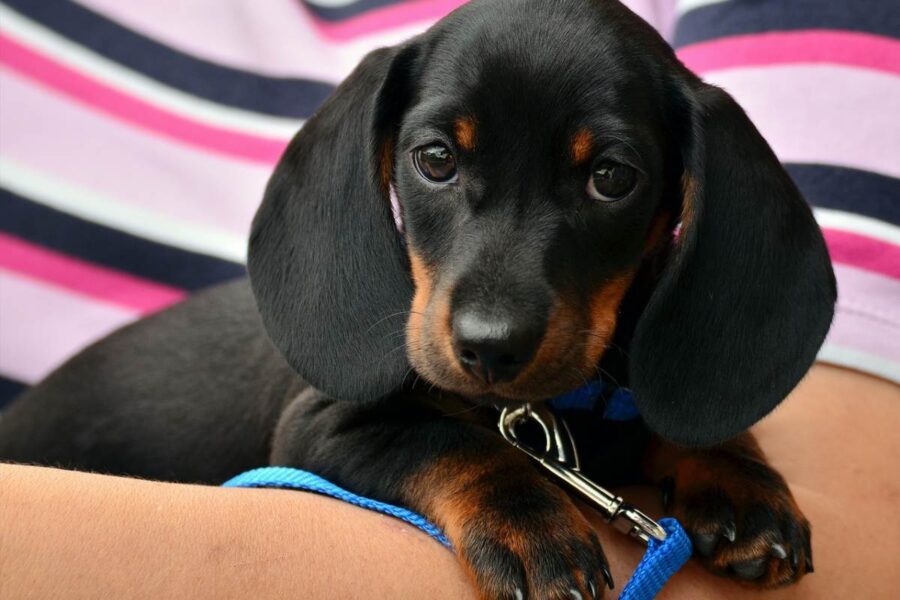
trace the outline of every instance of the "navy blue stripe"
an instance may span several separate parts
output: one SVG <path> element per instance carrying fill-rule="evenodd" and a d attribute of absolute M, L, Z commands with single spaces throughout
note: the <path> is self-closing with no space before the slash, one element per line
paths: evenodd
<path fill-rule="evenodd" d="M 308 10 L 321 19 L 329 21 L 337 22 L 348 19 L 381 7 L 403 3 L 403 0 L 360 0 L 344 6 L 329 7 L 318 5 L 313 2 L 302 0 L 300 1 Z"/>
<path fill-rule="evenodd" d="M 291 118 L 308 118 L 331 92 L 334 86 L 323 82 L 292 78 L 268 77 L 202 60 L 181 52 L 141 35 L 72 2 L 60 0 L 3 0 L 4 3 L 26 17 L 91 50 L 142 74 L 174 88 L 217 103 L 260 113 Z"/>
<path fill-rule="evenodd" d="M 841 210 L 866 216 L 900 226 L 900 179 L 849 168 L 812 164 L 786 164 L 786 168 L 809 203 L 816 207 Z"/>
<path fill-rule="evenodd" d="M 729 0 L 725 2 L 699 7 L 681 16 L 677 24 L 673 44 L 676 48 L 689 44 L 728 36 L 775 31 L 784 31 L 808 29 L 831 29 L 857 31 L 892 37 L 900 37 L 900 11 L 895 0 Z"/>
<path fill-rule="evenodd" d="M 27 200 L 0 187 L 0 230 L 28 241 L 81 259 L 181 289 L 192 291 L 244 275 L 246 270 L 243 265 L 153 242 L 87 221 Z"/>
<path fill-rule="evenodd" d="M 27 386 L 22 383 L 0 376 L 0 410 L 1 410 L 22 392 Z"/>

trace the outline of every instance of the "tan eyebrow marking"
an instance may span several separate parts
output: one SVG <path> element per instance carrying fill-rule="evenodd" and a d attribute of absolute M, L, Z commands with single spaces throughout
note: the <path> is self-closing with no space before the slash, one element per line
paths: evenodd
<path fill-rule="evenodd" d="M 471 151 L 475 148 L 476 134 L 476 123 L 474 117 L 468 116 L 457 119 L 455 123 L 455 135 L 457 143 L 462 150 Z"/>
<path fill-rule="evenodd" d="M 571 143 L 571 153 L 572 159 L 575 165 L 580 165 L 587 161 L 591 156 L 594 146 L 594 140 L 593 135 L 589 130 L 582 128 L 577 131 L 572 138 Z"/>

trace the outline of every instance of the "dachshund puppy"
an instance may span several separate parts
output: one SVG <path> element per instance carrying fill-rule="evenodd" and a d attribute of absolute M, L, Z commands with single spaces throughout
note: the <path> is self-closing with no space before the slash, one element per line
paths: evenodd
<path fill-rule="evenodd" d="M 641 481 L 666 486 L 669 512 L 682 520 L 709 568 L 760 587 L 786 584 L 812 571 L 809 526 L 781 476 L 771 468 L 747 429 L 779 404 L 809 369 L 832 319 L 836 289 L 827 251 L 810 210 L 758 131 L 730 96 L 693 76 L 652 29 L 618 2 L 594 0 L 475 0 L 409 42 L 369 54 L 292 141 L 274 173 L 255 219 L 249 246 L 249 279 L 215 289 L 114 334 L 81 353 L 12 405 L 0 424 L 0 458 L 179 481 L 219 483 L 239 472 L 268 463 L 306 468 L 358 493 L 418 510 L 444 529 L 484 598 L 600 597 L 610 578 L 599 539 L 566 492 L 496 433 L 497 407 L 546 401 L 602 376 L 632 390 L 642 419 L 621 424 L 602 420 L 602 406 L 571 421 L 588 476 L 605 485 Z"/>

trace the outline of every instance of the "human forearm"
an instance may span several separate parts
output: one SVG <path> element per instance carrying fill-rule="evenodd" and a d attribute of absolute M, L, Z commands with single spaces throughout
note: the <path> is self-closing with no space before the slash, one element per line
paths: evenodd
<path fill-rule="evenodd" d="M 465 598 L 470 592 L 452 554 L 424 535 L 396 520 L 311 494 L 272 490 L 238 490 L 160 483 L 41 468 L 0 464 L 0 596 L 11 598 L 119 598 L 126 599 L 180 597 L 203 598 L 393 598 Z"/>

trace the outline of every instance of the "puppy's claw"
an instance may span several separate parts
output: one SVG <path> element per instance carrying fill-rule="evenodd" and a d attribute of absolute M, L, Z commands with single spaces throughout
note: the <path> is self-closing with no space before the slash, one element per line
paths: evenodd
<path fill-rule="evenodd" d="M 723 535 L 728 541 L 733 543 L 736 539 L 736 526 L 734 521 L 728 521 L 723 526 Z"/>
<path fill-rule="evenodd" d="M 571 588 L 567 591 L 569 592 L 569 596 L 571 600 L 585 600 L 580 592 L 580 591 L 575 588 Z"/>
<path fill-rule="evenodd" d="M 668 509 L 673 501 L 675 482 L 673 477 L 666 477 L 660 482 L 661 503 L 664 509 Z"/>
<path fill-rule="evenodd" d="M 771 546 L 771 551 L 772 555 L 780 559 L 784 559 L 787 558 L 787 553 L 783 545 L 779 543 L 776 543 Z"/>
<path fill-rule="evenodd" d="M 601 568 L 604 578 L 609 589 L 613 590 L 615 586 L 614 581 L 608 566 L 604 564 Z"/>

